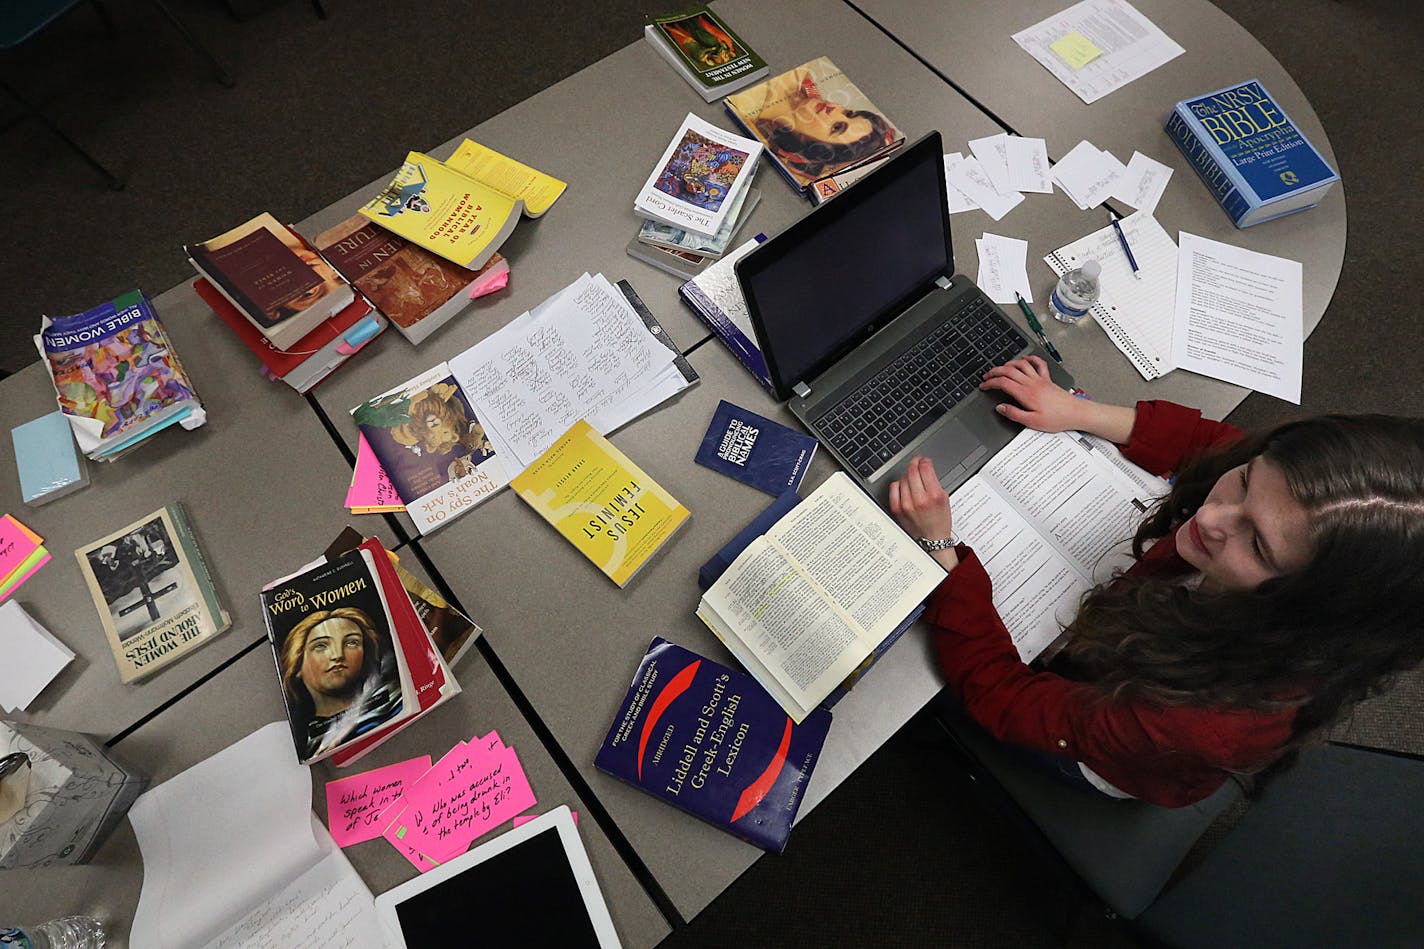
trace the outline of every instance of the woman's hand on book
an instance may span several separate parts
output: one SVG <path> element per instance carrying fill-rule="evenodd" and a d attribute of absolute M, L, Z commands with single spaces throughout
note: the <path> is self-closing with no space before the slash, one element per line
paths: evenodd
<path fill-rule="evenodd" d="M 940 483 L 931 460 L 923 456 L 915 456 L 911 460 L 903 477 L 891 483 L 889 490 L 889 500 L 891 513 L 900 525 L 911 537 L 935 540 L 949 538 L 952 533 L 952 517 L 948 495 Z M 931 556 L 948 571 L 958 565 L 958 557 L 953 547 L 932 552 Z"/>
<path fill-rule="evenodd" d="M 1032 429 L 1047 432 L 1057 432 L 1082 428 L 1079 411 L 1083 401 L 1060 387 L 1052 380 L 1048 366 L 1041 357 L 1031 356 L 1014 360 L 986 371 L 980 389 L 1003 392 L 1014 401 L 998 404 L 997 411 L 1009 419 Z"/>

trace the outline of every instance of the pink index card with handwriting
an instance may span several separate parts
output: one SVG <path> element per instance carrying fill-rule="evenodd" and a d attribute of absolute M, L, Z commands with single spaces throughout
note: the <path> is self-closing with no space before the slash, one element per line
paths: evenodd
<path fill-rule="evenodd" d="M 420 757 L 328 782 L 326 786 L 328 825 L 333 838 L 339 847 L 343 847 L 380 837 L 385 825 L 380 822 L 380 816 L 387 807 L 401 796 L 403 790 L 431 768 L 430 755 Z"/>
<path fill-rule="evenodd" d="M 363 435 L 360 435 L 353 479 L 345 500 L 345 507 L 390 506 L 403 504 L 396 489 Z"/>
<path fill-rule="evenodd" d="M 480 836 L 534 806 L 537 802 L 514 749 L 502 747 L 480 751 L 467 745 L 466 754 L 446 757 L 435 769 L 435 780 L 423 779 L 405 795 L 406 810 L 385 829 L 387 838 L 406 842 L 436 861 L 444 862 L 466 851 L 471 843 Z"/>

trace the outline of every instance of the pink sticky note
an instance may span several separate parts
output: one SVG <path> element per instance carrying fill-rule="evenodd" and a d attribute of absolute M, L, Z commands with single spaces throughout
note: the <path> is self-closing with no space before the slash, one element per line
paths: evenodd
<path fill-rule="evenodd" d="M 22 573 L 7 582 L 0 594 L 0 602 L 2 602 L 13 592 L 51 559 L 51 555 L 46 552 L 35 551 L 34 554 L 42 553 L 38 560 Z"/>
<path fill-rule="evenodd" d="M 448 762 L 436 781 L 424 782 L 406 793 L 407 810 L 387 829 L 387 836 L 408 841 L 435 860 L 444 861 L 464 852 L 474 840 L 537 804 L 526 775 L 513 748 L 505 747 L 485 754 L 475 753 Z"/>
<path fill-rule="evenodd" d="M 348 508 L 355 507 L 401 505 L 401 500 L 394 486 L 365 438 L 362 434 L 359 439 L 354 475 L 344 504 Z"/>
<path fill-rule="evenodd" d="M 9 514 L 5 514 L 0 520 L 0 579 L 6 578 L 22 564 L 42 544 L 42 539 Z"/>
<path fill-rule="evenodd" d="M 399 799 L 405 786 L 412 783 L 431 768 L 431 758 L 428 755 L 328 782 L 326 786 L 328 823 L 333 838 L 340 848 L 380 837 L 385 825 L 380 822 L 380 816 L 390 804 Z"/>
<path fill-rule="evenodd" d="M 509 271 L 506 270 L 487 280 L 476 282 L 469 292 L 469 298 L 474 299 L 497 291 L 506 287 L 509 279 Z"/>
<path fill-rule="evenodd" d="M 512 828 L 516 828 L 543 815 L 523 815 L 513 818 Z M 578 811 L 570 811 L 571 815 L 576 826 L 578 823 Z"/>
<path fill-rule="evenodd" d="M 406 833 L 402 832 L 397 834 L 393 832 L 394 824 L 381 835 L 391 843 L 397 851 L 415 866 L 418 871 L 422 873 L 427 872 L 440 864 L 423 853 L 417 846 L 405 839 Z M 397 821 L 404 810 L 404 805 L 397 805 Z"/>

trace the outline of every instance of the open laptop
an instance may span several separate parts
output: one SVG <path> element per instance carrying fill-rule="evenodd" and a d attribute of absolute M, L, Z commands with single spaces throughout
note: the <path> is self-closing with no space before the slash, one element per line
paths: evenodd
<path fill-rule="evenodd" d="M 1001 398 L 977 389 L 985 370 L 1015 357 L 1035 353 L 1045 358 L 1058 385 L 1072 386 L 1072 378 L 1025 336 L 967 276 L 955 273 L 940 134 L 936 131 L 903 148 L 884 165 L 736 263 L 735 270 L 777 395 L 872 497 L 884 505 L 890 483 L 903 475 L 911 456 L 928 455 L 948 492 L 961 485 L 1020 430 L 992 409 Z"/>

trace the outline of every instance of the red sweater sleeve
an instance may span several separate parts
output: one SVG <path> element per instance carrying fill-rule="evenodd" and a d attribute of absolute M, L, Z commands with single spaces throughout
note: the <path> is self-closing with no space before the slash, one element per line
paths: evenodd
<path fill-rule="evenodd" d="M 1095 686 L 1032 670 L 1022 662 L 993 604 L 991 582 L 974 552 L 961 544 L 960 562 L 933 595 L 924 618 L 935 626 L 935 639 L 941 670 L 970 715 L 997 738 L 1081 761 L 1115 786 L 1136 797 L 1167 806 L 1181 806 L 1206 797 L 1224 781 L 1229 770 L 1248 770 L 1270 760 L 1289 737 L 1292 713 L 1218 708 L 1168 707 L 1140 700 L 1110 697 Z"/>
<path fill-rule="evenodd" d="M 1162 476 L 1177 470 L 1184 464 L 1210 451 L 1228 446 L 1242 439 L 1245 433 L 1232 425 L 1203 418 L 1200 411 L 1166 401 L 1140 401 L 1136 407 L 1136 419 L 1128 442 L 1120 447 L 1125 457 L 1154 474 Z"/>

